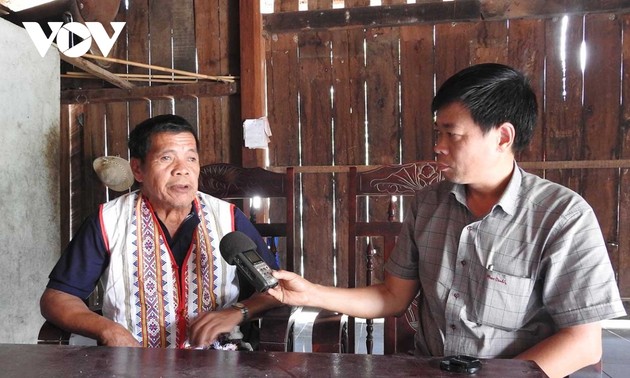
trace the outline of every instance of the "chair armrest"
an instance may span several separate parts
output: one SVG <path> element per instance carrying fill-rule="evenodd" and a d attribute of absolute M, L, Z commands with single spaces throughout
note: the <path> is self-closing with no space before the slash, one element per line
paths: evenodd
<path fill-rule="evenodd" d="M 303 307 L 295 307 L 284 306 L 271 309 L 262 314 L 260 318 L 261 325 L 260 328 L 260 339 L 258 351 L 281 351 L 290 352 L 294 351 L 294 327 L 296 318 L 300 313 Z"/>
<path fill-rule="evenodd" d="M 49 321 L 45 321 L 39 331 L 37 344 L 60 345 L 68 345 L 71 333 L 64 330 L 58 327 Z"/>
<path fill-rule="evenodd" d="M 40 329 L 38 336 L 37 344 L 67 345 L 69 345 L 70 339 L 72 333 L 67 331 L 60 328 L 54 324 L 46 320 Z M 99 308 L 92 308 L 92 311 L 98 314 L 98 315 L 102 315 L 102 310 Z"/>
<path fill-rule="evenodd" d="M 348 315 L 342 314 L 326 310 L 321 310 L 317 315 L 313 323 L 312 336 L 312 352 L 338 353 L 347 353 L 349 350 L 348 341 Z"/>

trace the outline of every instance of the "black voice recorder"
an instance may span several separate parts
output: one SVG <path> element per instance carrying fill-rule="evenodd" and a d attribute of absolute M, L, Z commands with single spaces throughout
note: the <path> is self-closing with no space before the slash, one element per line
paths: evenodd
<path fill-rule="evenodd" d="M 219 249 L 224 259 L 231 265 L 236 265 L 237 269 L 245 276 L 258 292 L 264 292 L 269 289 L 278 285 L 278 281 L 272 274 L 272 270 L 256 251 L 256 244 L 245 234 L 239 231 L 234 231 L 225 235 L 221 240 L 219 245 Z"/>
<path fill-rule="evenodd" d="M 440 363 L 440 368 L 445 371 L 469 374 L 473 374 L 480 370 L 482 366 L 481 361 L 477 358 L 469 356 L 463 355 L 455 355 L 449 356 L 443 358 Z"/>

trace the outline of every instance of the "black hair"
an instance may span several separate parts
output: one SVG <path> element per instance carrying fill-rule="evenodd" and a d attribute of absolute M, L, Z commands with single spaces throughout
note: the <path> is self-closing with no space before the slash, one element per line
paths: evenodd
<path fill-rule="evenodd" d="M 143 162 L 151 147 L 152 136 L 159 133 L 178 133 L 189 132 L 194 136 L 197 149 L 199 149 L 199 142 L 196 131 L 190 123 L 183 117 L 171 114 L 165 114 L 153 117 L 146 120 L 137 125 L 129 134 L 128 145 L 131 158 L 138 158 Z"/>
<path fill-rule="evenodd" d="M 537 105 L 536 96 L 527 79 L 522 73 L 510 67 L 501 64 L 491 63 L 485 63 L 472 66 L 458 72 L 443 83 L 432 102 L 432 111 L 434 115 L 439 109 L 458 101 L 470 111 L 473 121 L 481 127 L 483 134 L 505 122 L 511 123 L 515 128 L 515 138 L 513 146 L 513 151 L 517 152 L 525 148 L 531 140 L 537 117 Z"/>

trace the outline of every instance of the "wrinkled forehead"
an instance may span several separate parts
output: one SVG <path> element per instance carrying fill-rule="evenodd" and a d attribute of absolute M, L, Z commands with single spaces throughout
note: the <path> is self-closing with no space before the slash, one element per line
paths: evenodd
<path fill-rule="evenodd" d="M 148 146 L 148 151 L 158 150 L 163 148 L 165 146 L 173 145 L 188 146 L 197 153 L 198 145 L 197 140 L 194 134 L 187 132 L 179 132 L 163 131 L 151 135 Z"/>

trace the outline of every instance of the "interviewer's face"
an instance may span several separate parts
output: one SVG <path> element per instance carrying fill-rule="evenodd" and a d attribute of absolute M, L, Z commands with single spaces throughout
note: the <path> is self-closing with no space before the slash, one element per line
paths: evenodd
<path fill-rule="evenodd" d="M 198 179 L 200 171 L 199 157 L 194 136 L 187 132 L 176 133 L 164 132 L 152 136 L 150 149 L 143 164 L 137 158 L 131 161 L 135 179 L 142 184 L 142 192 L 149 200 L 155 211 L 169 211 L 176 210 L 189 211 L 198 188 Z"/>
<path fill-rule="evenodd" d="M 484 184 L 497 165 L 502 156 L 500 147 L 502 142 L 502 133 L 497 127 L 484 134 L 479 126 L 475 123 L 468 109 L 460 103 L 456 102 L 437 110 L 435 129 L 437 133 L 437 141 L 434 148 L 439 168 L 447 179 L 453 182 L 461 184 Z"/>

